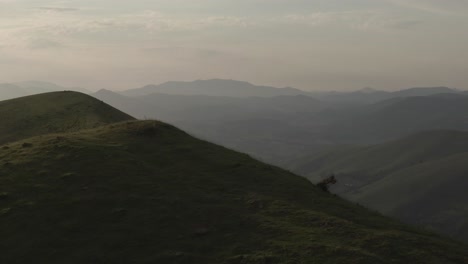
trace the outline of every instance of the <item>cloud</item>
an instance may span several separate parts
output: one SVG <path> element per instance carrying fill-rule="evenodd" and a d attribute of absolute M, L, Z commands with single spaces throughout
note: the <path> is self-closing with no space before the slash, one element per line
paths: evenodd
<path fill-rule="evenodd" d="M 52 12 L 75 12 L 81 10 L 77 8 L 55 7 L 39 7 L 36 9 L 40 10 Z"/>
<path fill-rule="evenodd" d="M 422 21 L 399 16 L 389 15 L 383 12 L 375 11 L 348 11 L 346 12 L 319 12 L 307 14 L 294 14 L 285 16 L 280 20 L 285 23 L 311 26 L 315 27 L 320 26 L 326 26 L 335 25 L 343 27 L 349 27 L 358 30 L 372 30 L 389 28 L 398 29 L 406 29 L 421 23 Z"/>
<path fill-rule="evenodd" d="M 27 41 L 27 44 L 28 48 L 35 50 L 49 49 L 53 49 L 60 48 L 64 47 L 64 45 L 58 41 L 52 40 L 53 39 L 39 38 L 32 38 Z"/>
<path fill-rule="evenodd" d="M 441 15 L 452 15 L 458 13 L 465 13 L 468 9 L 468 1 L 460 0 L 399 0 L 385 0 L 385 1 L 393 4 L 398 6 L 420 11 L 423 12 Z"/>

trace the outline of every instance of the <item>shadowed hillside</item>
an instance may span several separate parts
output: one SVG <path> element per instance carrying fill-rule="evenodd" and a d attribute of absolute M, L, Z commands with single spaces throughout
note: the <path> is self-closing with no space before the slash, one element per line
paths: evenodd
<path fill-rule="evenodd" d="M 317 181 L 321 178 L 332 173 L 336 174 L 339 182 L 334 191 L 348 198 L 410 223 L 427 226 L 434 229 L 468 241 L 468 196 L 466 192 L 468 185 L 468 165 L 466 161 L 468 157 L 468 133 L 455 131 L 432 131 L 414 135 L 403 139 L 369 147 L 340 147 L 298 161 L 292 166 L 296 172 L 306 175 L 313 181 Z"/>
<path fill-rule="evenodd" d="M 417 231 L 323 192 L 304 179 L 283 170 L 256 161 L 245 155 L 196 139 L 169 125 L 152 121 L 140 121 L 115 124 L 89 130 L 66 134 L 37 137 L 0 147 L 0 158 L 3 164 L 0 168 L 0 179 L 0 239 L 1 263 L 261 263 L 465 263 L 468 257 L 465 246 L 430 234 Z"/>
<path fill-rule="evenodd" d="M 8 142 L 33 136 L 57 132 L 76 131 L 82 129 L 96 127 L 100 125 L 133 119 L 132 117 L 90 96 L 75 92 L 53 92 L 25 97 L 4 101 L 0 101 L 0 143 Z"/>
<path fill-rule="evenodd" d="M 345 142 L 353 144 L 360 143 L 380 143 L 387 140 L 395 139 L 415 133 L 423 131 L 442 129 L 461 130 L 468 130 L 468 119 L 466 114 L 468 111 L 468 96 L 453 94 L 438 94 L 440 95 L 395 98 L 375 104 L 354 109 L 348 109 L 341 111 L 337 111 L 329 116 L 331 125 L 324 130 L 325 134 L 328 139 L 336 142 Z"/>

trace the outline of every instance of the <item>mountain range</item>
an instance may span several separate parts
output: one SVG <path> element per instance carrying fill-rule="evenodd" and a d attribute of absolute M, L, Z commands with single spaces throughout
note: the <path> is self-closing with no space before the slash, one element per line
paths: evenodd
<path fill-rule="evenodd" d="M 462 206 L 466 199 L 464 192 L 457 189 L 460 196 L 434 201 L 438 197 L 448 196 L 453 189 L 446 187 L 443 193 L 435 187 L 440 185 L 448 186 L 455 181 L 461 189 L 468 187 L 462 175 L 465 170 L 462 159 L 452 158 L 463 153 L 468 147 L 455 140 L 445 146 L 446 138 L 468 130 L 466 116 L 467 96 L 462 92 L 441 88 L 416 88 L 397 92 L 400 96 L 375 102 L 339 101 L 319 99 L 306 95 L 294 95 L 239 97 L 204 95 L 185 95 L 154 93 L 138 96 L 127 96 L 107 90 L 102 90 L 92 95 L 133 116 L 143 119 L 155 118 L 175 125 L 198 137 L 250 154 L 257 158 L 280 166 L 305 176 L 314 182 L 334 173 L 338 179 L 338 186 L 332 188 L 332 192 L 408 223 L 419 225 L 468 241 L 466 233 L 466 209 Z M 430 159 L 423 155 L 429 148 L 436 158 Z M 372 89 L 357 91 L 364 94 L 381 93 Z M 408 189 L 403 179 L 407 179 L 413 187 Z M 422 186 L 419 193 L 414 191 L 418 184 Z M 52 131 L 61 132 L 57 125 Z M 397 194 L 401 199 L 391 199 Z M 6 117 L 16 115 L 10 112 Z M 98 126 L 99 122 L 87 128 Z M 447 151 L 456 148 L 458 152 Z M 426 208 L 426 204 L 434 205 Z M 363 150 L 369 148 L 369 153 Z M 440 135 L 431 137 L 426 135 Z M 441 172 L 438 168 L 446 170 Z"/>
<path fill-rule="evenodd" d="M 461 197 L 440 201 L 437 206 L 433 201 L 440 195 L 444 198 L 448 193 L 427 190 L 427 196 L 411 195 L 397 205 L 384 201 L 397 193 L 409 192 L 404 185 L 393 184 L 401 180 L 379 187 L 378 191 L 373 191 L 378 182 L 392 181 L 387 176 L 397 171 L 385 171 L 388 166 L 418 150 L 432 149 L 439 159 L 451 158 L 451 153 L 447 152 L 443 144 L 431 145 L 431 142 L 447 142 L 440 136 L 421 142 L 416 139 L 423 133 L 451 130 L 467 131 L 468 96 L 441 86 L 440 88 L 415 88 L 393 93 L 399 96 L 372 103 L 355 103 L 319 100 L 305 95 L 262 98 L 257 97 L 241 98 L 206 96 L 202 95 L 192 96 L 153 94 L 143 96 L 125 97 L 109 91 L 102 91 L 93 95 L 138 117 L 153 117 L 172 123 L 202 138 L 251 154 L 260 159 L 276 164 L 305 176 L 314 182 L 335 172 L 340 183 L 332 191 L 349 199 L 412 224 L 423 225 L 434 230 L 468 241 L 466 233 L 466 211 L 461 205 L 468 197 L 461 191 Z M 462 189 L 468 187 L 462 175 L 445 167 L 447 176 L 442 178 L 427 173 L 429 180 L 423 184 L 424 188 L 433 188 L 444 181 L 445 186 L 457 181 Z M 356 161 L 362 148 L 368 148 L 370 143 L 372 148 L 390 145 L 377 153 L 369 153 L 360 160 Z M 344 174 L 340 165 L 341 156 L 350 157 L 349 165 L 361 167 Z M 406 162 L 418 165 L 424 158 L 410 156 Z M 420 213 L 414 208 L 424 208 L 423 204 L 435 205 Z M 377 91 L 367 89 L 358 93 L 372 94 Z M 468 151 L 468 146 L 460 144 L 459 151 Z M 414 175 L 426 175 L 427 171 L 423 170 Z M 385 191 L 389 185 L 394 186 L 392 191 Z M 429 160 L 427 164 L 439 164 L 434 160 Z M 402 140 L 403 143 L 393 145 L 395 140 Z M 465 167 L 457 165 L 462 171 Z M 422 181 L 421 177 L 414 181 Z M 431 171 L 437 171 L 435 166 Z M 412 178 L 406 175 L 401 177 Z"/>
<path fill-rule="evenodd" d="M 160 93 L 178 95 L 203 95 L 218 96 L 241 97 L 250 97 L 255 96 L 264 97 L 268 97 L 284 95 L 300 95 L 307 94 L 307 92 L 297 89 L 288 87 L 286 88 L 279 88 L 268 86 L 259 86 L 246 82 L 233 80 L 215 79 L 211 79 L 209 80 L 198 80 L 191 82 L 178 82 L 172 81 L 157 85 L 149 85 L 139 88 L 123 91 L 122 94 L 130 96 L 142 96 L 156 93 Z"/>
<path fill-rule="evenodd" d="M 407 226 L 323 191 L 305 179 L 282 169 L 257 161 L 246 155 L 197 139 L 170 125 L 156 121 L 139 121 L 89 96 L 73 92 L 59 92 L 26 97 L 0 103 L 17 110 L 28 104 L 43 110 L 40 114 L 11 113 L 9 117 L 12 123 L 29 120 L 29 131 L 38 131 L 38 135 L 24 134 L 13 139 L 8 136 L 12 131 L 0 127 L 0 135 L 6 134 L 6 140 L 0 147 L 0 242 L 2 263 L 331 263 L 467 263 L 468 255 L 467 246 L 424 230 Z M 81 129 L 62 130 L 78 116 L 83 120 L 94 120 L 102 124 L 95 127 L 92 122 L 75 122 Z M 49 116 L 60 130 L 43 135 L 43 128 L 49 121 Z"/>

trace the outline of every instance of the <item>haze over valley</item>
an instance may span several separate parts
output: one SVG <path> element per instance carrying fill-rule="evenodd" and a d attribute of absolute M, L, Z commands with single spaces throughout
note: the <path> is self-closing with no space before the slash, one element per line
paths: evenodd
<path fill-rule="evenodd" d="M 391 264 L 423 263 L 432 264 L 468 264 L 468 67 L 467 2 L 452 0 L 289 0 L 202 0 L 192 1 L 158 0 L 153 1 L 87 0 L 0 0 L 0 264 L 160 263 L 165 264 Z"/>

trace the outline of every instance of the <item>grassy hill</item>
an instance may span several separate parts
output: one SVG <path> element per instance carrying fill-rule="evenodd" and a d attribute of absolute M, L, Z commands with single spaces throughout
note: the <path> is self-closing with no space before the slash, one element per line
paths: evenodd
<path fill-rule="evenodd" d="M 258 162 L 248 156 L 194 138 L 170 125 L 153 121 L 130 121 L 83 131 L 30 138 L 0 147 L 0 233 L 1 263 L 373 263 L 467 263 L 468 253 L 466 246 L 426 232 L 416 230 L 321 191 L 305 179 L 283 170 Z"/>
<path fill-rule="evenodd" d="M 76 131 L 82 129 L 96 127 L 100 125 L 133 119 L 132 117 L 90 96 L 76 92 L 71 92 L 54 92 L 18 98 L 5 101 L 0 101 L 0 143 L 3 143 L 38 135 L 59 132 Z"/>
<path fill-rule="evenodd" d="M 346 197 L 387 214 L 414 224 L 424 225 L 434 229 L 468 241 L 468 195 L 465 191 L 468 187 L 468 166 L 466 162 L 468 158 L 468 133 L 457 131 L 432 131 L 417 134 L 403 139 L 369 147 L 346 147 L 336 148 L 312 157 L 305 158 L 293 165 L 295 171 L 304 175 L 315 181 L 331 173 L 336 173 L 340 184 L 335 191 Z"/>

